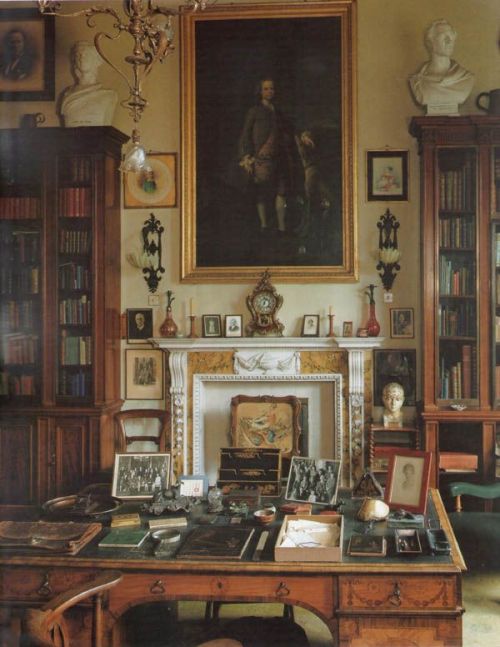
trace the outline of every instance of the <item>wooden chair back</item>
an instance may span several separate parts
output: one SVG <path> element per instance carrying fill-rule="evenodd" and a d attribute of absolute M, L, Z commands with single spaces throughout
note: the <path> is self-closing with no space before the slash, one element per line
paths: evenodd
<path fill-rule="evenodd" d="M 167 411 L 158 409 L 129 409 L 118 412 L 114 417 L 116 425 L 115 428 L 115 451 L 118 453 L 125 453 L 130 450 L 130 445 L 135 442 L 149 442 L 154 443 L 158 452 L 170 451 L 169 432 L 169 426 L 170 418 Z M 137 431 L 140 427 L 147 430 L 147 435 L 138 434 Z M 155 419 L 157 422 L 157 434 L 148 433 L 155 430 L 153 428 Z"/>

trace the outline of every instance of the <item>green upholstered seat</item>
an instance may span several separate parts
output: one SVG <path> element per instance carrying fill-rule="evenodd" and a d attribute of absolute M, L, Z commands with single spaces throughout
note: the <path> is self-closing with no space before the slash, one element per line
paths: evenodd
<path fill-rule="evenodd" d="M 455 509 L 461 512 L 461 495 L 465 494 L 468 495 L 484 499 L 494 499 L 500 497 L 500 481 L 489 484 L 478 484 L 459 481 L 448 484 L 451 495 L 456 499 Z"/>

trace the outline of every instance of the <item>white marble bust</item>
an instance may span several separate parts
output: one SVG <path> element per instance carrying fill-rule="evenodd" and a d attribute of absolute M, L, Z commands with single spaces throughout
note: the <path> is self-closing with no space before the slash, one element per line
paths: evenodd
<path fill-rule="evenodd" d="M 412 75 L 409 79 L 410 86 L 416 101 L 420 104 L 426 106 L 427 114 L 458 115 L 458 106 L 466 100 L 472 89 L 474 82 L 474 75 L 451 58 L 454 49 L 457 33 L 447 20 L 441 19 L 433 22 L 425 33 L 425 43 L 430 55 L 430 59 L 421 68 L 418 73 Z"/>
<path fill-rule="evenodd" d="M 60 113 L 65 127 L 93 126 L 111 125 L 117 102 L 117 94 L 115 90 L 103 88 L 97 81 L 98 70 L 103 61 L 93 44 L 87 41 L 77 41 L 73 46 L 71 52 L 72 72 L 75 78 L 75 83 L 64 90 L 60 100 Z"/>
<path fill-rule="evenodd" d="M 383 418 L 383 423 L 385 427 L 398 426 L 403 426 L 403 415 L 402 408 L 404 401 L 404 389 L 399 383 L 391 382 L 386 384 L 382 392 L 382 400 L 384 405 Z"/>

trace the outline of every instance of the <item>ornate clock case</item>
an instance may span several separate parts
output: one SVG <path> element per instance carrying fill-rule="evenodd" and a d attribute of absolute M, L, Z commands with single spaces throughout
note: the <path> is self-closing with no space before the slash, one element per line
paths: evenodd
<path fill-rule="evenodd" d="M 276 314 L 283 304 L 283 297 L 277 293 L 270 281 L 269 271 L 265 271 L 262 276 L 259 282 L 251 294 L 247 296 L 246 301 L 247 306 L 253 319 L 246 326 L 245 331 L 248 336 L 272 336 L 277 337 L 283 335 L 284 325 L 276 319 Z"/>

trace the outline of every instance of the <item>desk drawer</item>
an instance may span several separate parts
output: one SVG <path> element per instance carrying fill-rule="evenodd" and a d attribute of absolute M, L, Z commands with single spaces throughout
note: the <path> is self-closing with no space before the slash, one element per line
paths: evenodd
<path fill-rule="evenodd" d="M 39 568 L 8 567 L 0 569 L 0 589 L 2 601 L 17 602 L 43 602 L 72 587 L 95 577 L 95 571 L 90 570 L 86 571 L 52 568 Z"/>
<path fill-rule="evenodd" d="M 425 576 L 401 576 L 396 575 L 344 576 L 339 576 L 339 609 L 344 610 L 389 610 L 416 609 L 424 610 L 431 609 L 452 610 L 456 608 L 459 603 L 456 578 L 451 575 L 435 575 Z"/>

